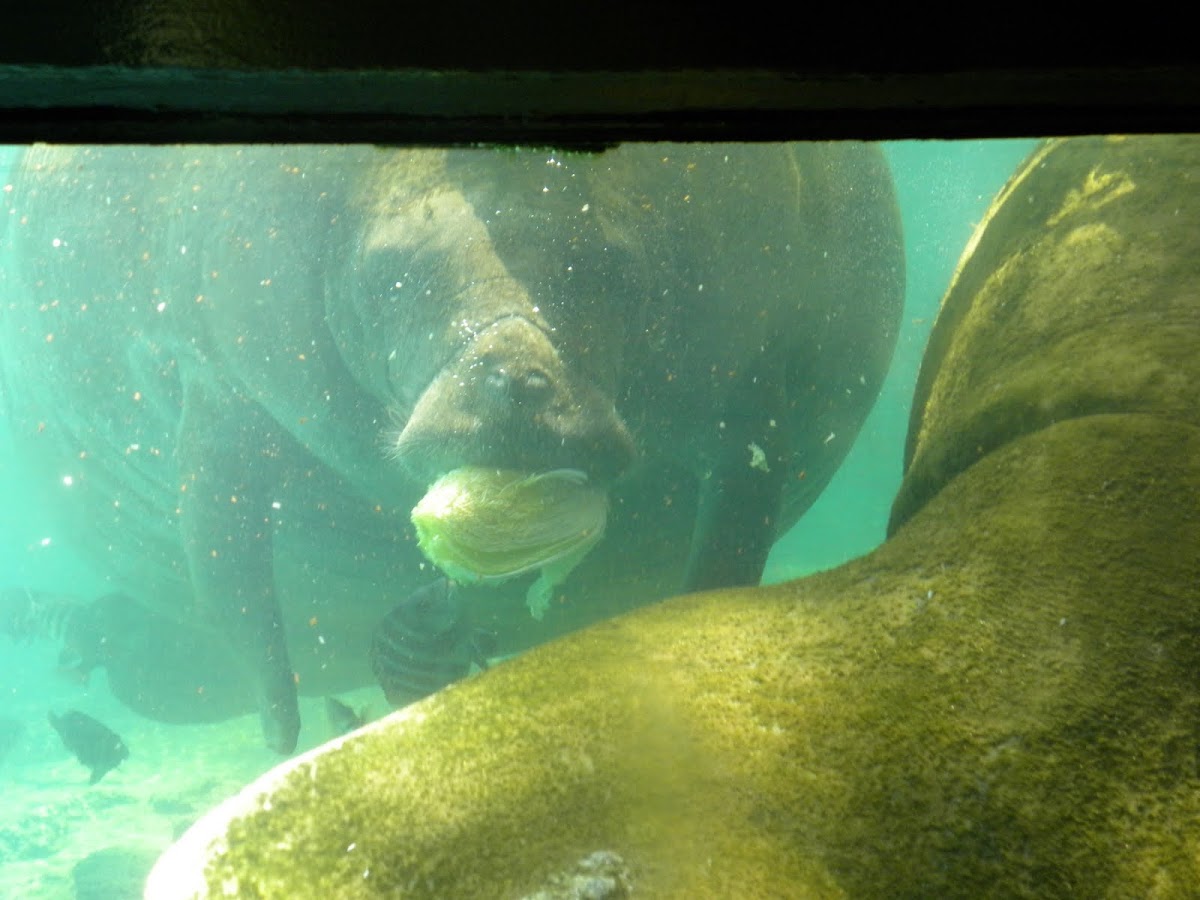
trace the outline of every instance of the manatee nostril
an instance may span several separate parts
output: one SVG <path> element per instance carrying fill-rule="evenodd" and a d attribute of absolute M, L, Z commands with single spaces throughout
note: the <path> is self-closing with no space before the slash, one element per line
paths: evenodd
<path fill-rule="evenodd" d="M 513 399 L 518 403 L 525 406 L 541 409 L 549 404 L 553 391 L 553 387 L 549 374 L 535 368 L 512 380 L 511 391 Z"/>
<path fill-rule="evenodd" d="M 483 381 L 484 390 L 493 402 L 511 404 L 533 411 L 545 408 L 551 400 L 553 389 L 551 378 L 544 370 L 532 369 L 516 374 L 509 372 L 506 368 L 497 366 L 485 375 Z"/>
<path fill-rule="evenodd" d="M 504 369 L 497 367 L 488 373 L 484 379 L 485 390 L 496 399 L 505 399 L 510 395 L 512 380 Z"/>

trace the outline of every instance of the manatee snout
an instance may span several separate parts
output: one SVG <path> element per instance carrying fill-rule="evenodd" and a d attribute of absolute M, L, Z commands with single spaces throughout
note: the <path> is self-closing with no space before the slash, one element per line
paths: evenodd
<path fill-rule="evenodd" d="M 464 466 L 490 466 L 536 472 L 562 468 L 581 469 L 595 482 L 608 483 L 627 469 L 636 457 L 634 439 L 616 411 L 614 398 L 571 367 L 544 330 L 526 317 L 513 315 L 497 321 L 475 334 L 423 391 L 395 443 L 395 455 L 413 478 L 428 484 L 450 470 Z"/>

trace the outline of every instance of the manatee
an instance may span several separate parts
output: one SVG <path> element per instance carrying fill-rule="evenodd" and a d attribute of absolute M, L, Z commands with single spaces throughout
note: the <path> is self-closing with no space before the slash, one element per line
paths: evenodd
<path fill-rule="evenodd" d="M 1014 175 L 985 218 L 983 236 L 959 264 L 931 335 L 918 380 L 905 455 L 906 474 L 888 526 L 894 532 L 933 494 L 977 459 L 1008 441 L 1063 419 L 1093 414 L 1144 411 L 1197 423 L 1193 396 L 1179 388 L 1200 379 L 1200 368 L 1187 334 L 1196 324 L 1193 232 L 1183 227 L 1200 161 L 1194 140 L 1178 136 L 1090 138 L 1044 144 L 1033 158 Z M 1037 354 L 1015 352 L 1018 339 L 1037 345 Z M 1130 261 L 1137 258 L 1152 276 L 1143 277 Z"/>
<path fill-rule="evenodd" d="M 1200 668 L 1200 331 L 1195 326 L 1200 274 L 1200 138 L 1052 140 L 1033 155 L 994 206 L 969 247 L 935 327 L 910 425 L 911 455 L 890 536 L 880 549 L 834 570 L 772 587 L 728 589 L 668 599 L 550 642 L 276 769 L 205 817 L 158 861 L 147 883 L 147 900 L 224 896 L 231 891 L 266 897 L 523 897 L 600 848 L 627 865 L 638 897 L 1194 897 L 1200 878 L 1200 723 L 1195 674 Z"/>
<path fill-rule="evenodd" d="M 369 634 L 391 605 L 429 581 L 431 570 L 417 549 L 408 514 L 437 477 L 462 466 L 578 471 L 609 493 L 611 512 L 606 538 L 560 587 L 543 622 L 530 624 L 519 585 L 475 590 L 479 626 L 498 634 L 504 654 L 675 591 L 757 582 L 772 541 L 808 507 L 836 470 L 876 396 L 892 353 L 903 296 L 903 249 L 890 176 L 878 148 L 853 143 L 784 145 L 626 145 L 605 152 L 308 146 L 28 148 L 4 197 L 6 236 L 0 370 L 22 467 L 57 522 L 56 540 L 78 549 L 116 589 L 227 647 L 234 666 L 211 675 L 243 699 L 228 714 L 258 709 L 268 745 L 286 753 L 298 739 L 297 689 L 321 695 L 367 683 Z M 175 715 L 185 715 L 195 697 L 180 690 Z"/>

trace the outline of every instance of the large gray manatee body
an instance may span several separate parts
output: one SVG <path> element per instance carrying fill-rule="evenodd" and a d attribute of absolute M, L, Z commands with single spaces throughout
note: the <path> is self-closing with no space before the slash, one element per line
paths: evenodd
<path fill-rule="evenodd" d="M 2 365 L 15 441 L 63 536 L 124 591 L 180 622 L 209 629 L 250 682 L 242 700 L 257 703 L 269 744 L 286 752 L 299 728 L 296 692 L 367 682 L 366 635 L 389 605 L 432 577 L 412 535 L 408 513 L 436 476 L 461 465 L 579 469 L 611 489 L 608 536 L 563 586 L 546 620 L 534 627 L 520 609 L 521 585 L 477 592 L 476 603 L 509 650 L 677 590 L 757 582 L 773 539 L 815 499 L 841 462 L 877 393 L 891 356 L 902 304 L 903 266 L 898 215 L 883 155 L 868 145 L 626 145 L 602 154 L 318 146 L 29 148 L 19 162 L 6 202 Z"/>

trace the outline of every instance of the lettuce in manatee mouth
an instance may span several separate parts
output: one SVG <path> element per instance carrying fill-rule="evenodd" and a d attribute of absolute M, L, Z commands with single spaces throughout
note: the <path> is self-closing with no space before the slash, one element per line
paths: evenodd
<path fill-rule="evenodd" d="M 588 483 L 585 473 L 565 468 L 538 474 L 505 469 L 466 466 L 449 472 L 436 481 L 413 510 L 412 517 L 420 547 L 426 557 L 450 577 L 465 582 L 497 582 L 540 568 L 541 576 L 530 589 L 527 600 L 532 614 L 539 619 L 549 604 L 553 586 L 562 581 L 603 535 L 607 513 L 607 494 Z"/>

